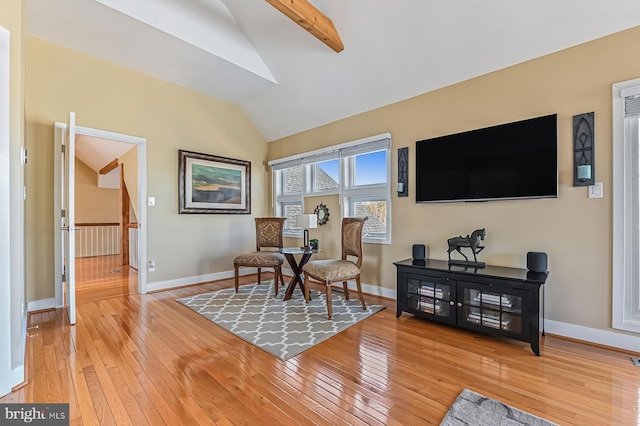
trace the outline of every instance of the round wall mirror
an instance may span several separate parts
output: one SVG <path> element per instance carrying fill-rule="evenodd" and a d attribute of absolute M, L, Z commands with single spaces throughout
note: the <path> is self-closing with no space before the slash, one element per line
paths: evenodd
<path fill-rule="evenodd" d="M 321 203 L 315 208 L 314 212 L 317 216 L 317 219 L 318 225 L 322 225 L 326 224 L 329 219 L 329 211 L 326 205 L 325 205 Z"/>

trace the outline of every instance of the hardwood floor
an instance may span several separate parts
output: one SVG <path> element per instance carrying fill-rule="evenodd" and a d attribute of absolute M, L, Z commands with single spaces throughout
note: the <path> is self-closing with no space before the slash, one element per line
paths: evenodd
<path fill-rule="evenodd" d="M 175 301 L 176 298 L 233 286 L 232 279 L 146 295 L 129 294 L 77 302 L 78 324 L 70 328 L 61 309 L 30 315 L 27 347 L 28 384 L 0 400 L 4 402 L 70 402 L 71 424 L 139 425 L 184 424 L 286 424 L 336 424 L 340 425 L 381 424 L 403 425 L 438 424 L 459 393 L 467 388 L 560 424 L 626 425 L 639 424 L 640 368 L 633 366 L 628 354 L 548 336 L 543 340 L 541 357 L 534 356 L 528 344 L 486 336 L 430 322 L 405 314 L 396 319 L 394 302 L 366 295 L 367 303 L 387 305 L 387 309 L 285 362 L 243 341 Z M 242 284 L 255 281 L 255 276 L 242 277 Z"/>
<path fill-rule="evenodd" d="M 127 266 L 123 266 L 120 255 L 110 255 L 108 256 L 80 257 L 75 258 L 76 268 L 76 298 L 78 302 L 86 300 L 103 299 L 108 297 L 124 295 L 137 292 L 137 271 Z"/>

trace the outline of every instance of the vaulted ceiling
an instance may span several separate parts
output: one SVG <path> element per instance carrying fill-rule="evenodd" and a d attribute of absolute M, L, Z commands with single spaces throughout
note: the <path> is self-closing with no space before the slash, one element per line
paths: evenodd
<path fill-rule="evenodd" d="M 29 34 L 148 74 L 239 105 L 269 142 L 274 140 L 541 56 L 629 28 L 640 25 L 640 2 L 636 0 L 548 0 L 528 1 L 506 0 L 310 0 L 312 4 L 334 24 L 345 49 L 338 53 L 295 23 L 266 0 L 27 0 L 27 29 Z M 288 0 L 293 4 L 304 0 Z"/>

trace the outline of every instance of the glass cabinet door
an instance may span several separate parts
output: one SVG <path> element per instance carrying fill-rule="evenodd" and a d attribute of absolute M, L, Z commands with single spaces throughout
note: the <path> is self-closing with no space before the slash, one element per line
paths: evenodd
<path fill-rule="evenodd" d="M 411 310 L 417 311 L 422 314 L 434 315 L 438 320 L 450 323 L 455 325 L 455 283 L 439 278 L 420 275 L 409 275 L 407 278 L 407 290 L 406 294 L 407 300 L 407 307 Z"/>
<path fill-rule="evenodd" d="M 528 300 L 522 291 L 510 289 L 502 289 L 497 286 L 478 285 L 471 283 L 458 282 L 459 297 L 458 306 L 459 312 L 458 316 L 459 324 L 475 329 L 482 328 L 487 328 L 497 331 L 521 335 L 528 332 L 528 313 L 522 312 L 526 307 L 522 302 Z"/>

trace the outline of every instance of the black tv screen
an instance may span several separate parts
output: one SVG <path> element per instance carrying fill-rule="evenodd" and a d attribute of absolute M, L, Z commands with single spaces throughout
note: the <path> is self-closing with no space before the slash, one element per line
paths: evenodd
<path fill-rule="evenodd" d="M 431 202 L 479 201 L 503 199 L 542 198 L 556 198 L 558 193 L 557 170 L 557 114 L 544 116 L 451 135 L 443 136 L 416 142 L 416 202 L 422 203 Z"/>

